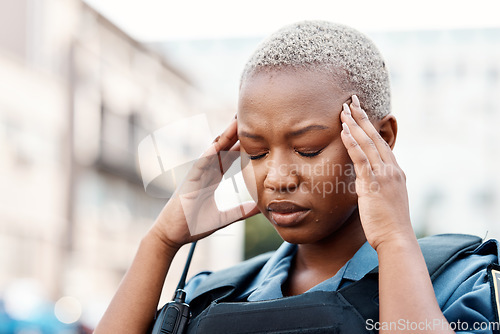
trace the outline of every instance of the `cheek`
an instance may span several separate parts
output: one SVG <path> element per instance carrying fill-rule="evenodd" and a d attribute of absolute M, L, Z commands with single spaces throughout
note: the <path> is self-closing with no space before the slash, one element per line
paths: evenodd
<path fill-rule="evenodd" d="M 354 169 L 349 159 L 341 153 L 337 156 L 334 155 L 330 158 L 322 159 L 315 163 L 307 166 L 304 170 L 310 171 L 302 175 L 309 192 L 317 198 L 320 197 L 325 199 L 329 198 L 337 202 L 346 200 L 350 201 L 353 195 L 356 195 Z"/>
<path fill-rule="evenodd" d="M 331 173 L 325 180 L 325 192 L 330 201 L 335 202 L 335 206 L 339 206 L 339 205 L 347 207 L 352 203 L 357 203 L 356 184 L 356 179 L 353 165 L 347 161 L 347 163 L 331 165 Z"/>

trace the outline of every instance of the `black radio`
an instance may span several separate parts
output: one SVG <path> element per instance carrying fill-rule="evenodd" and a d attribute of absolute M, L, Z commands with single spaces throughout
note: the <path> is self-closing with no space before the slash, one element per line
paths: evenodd
<path fill-rule="evenodd" d="M 194 250 L 196 246 L 196 242 L 193 242 L 190 249 L 183 273 L 176 290 L 175 295 L 172 301 L 164 305 L 160 311 L 156 315 L 151 332 L 151 334 L 182 334 L 186 331 L 190 316 L 189 305 L 185 303 L 186 294 L 184 290 L 185 282 Z"/>

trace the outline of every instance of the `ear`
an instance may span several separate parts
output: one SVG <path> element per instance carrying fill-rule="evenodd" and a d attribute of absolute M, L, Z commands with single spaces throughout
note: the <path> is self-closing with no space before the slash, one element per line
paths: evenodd
<path fill-rule="evenodd" d="M 376 128 L 378 129 L 379 133 L 383 139 L 387 142 L 391 149 L 393 149 L 396 141 L 398 127 L 397 126 L 397 122 L 395 116 L 391 114 L 389 114 L 382 119 L 377 122 Z"/>

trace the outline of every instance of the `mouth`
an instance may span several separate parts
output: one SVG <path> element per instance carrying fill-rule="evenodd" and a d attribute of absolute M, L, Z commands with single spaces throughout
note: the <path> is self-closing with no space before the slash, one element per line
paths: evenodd
<path fill-rule="evenodd" d="M 301 206 L 295 203 L 287 201 L 271 201 L 267 207 L 267 209 L 270 215 L 272 222 L 279 226 L 292 226 L 297 224 L 301 222 L 310 211 L 310 209 Z"/>

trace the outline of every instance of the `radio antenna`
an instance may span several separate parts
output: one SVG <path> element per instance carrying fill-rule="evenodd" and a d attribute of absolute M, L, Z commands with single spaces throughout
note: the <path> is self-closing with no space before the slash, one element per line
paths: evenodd
<path fill-rule="evenodd" d="M 189 252 L 184 269 L 176 290 L 183 289 L 184 289 L 186 281 L 186 279 L 190 265 L 193 255 L 197 242 L 198 241 L 193 241 L 195 242 L 192 242 Z"/>

